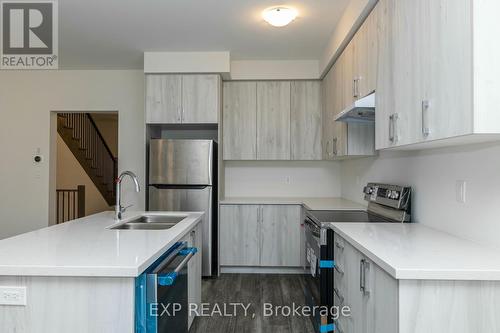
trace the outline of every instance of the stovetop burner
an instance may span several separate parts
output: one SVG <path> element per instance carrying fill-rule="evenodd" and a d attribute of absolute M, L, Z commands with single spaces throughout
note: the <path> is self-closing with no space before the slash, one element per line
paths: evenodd
<path fill-rule="evenodd" d="M 310 211 L 308 212 L 316 221 L 321 223 L 338 222 L 395 222 L 390 220 L 374 214 L 370 213 L 366 211 L 350 210 L 324 211 L 317 210 L 315 211 Z"/>

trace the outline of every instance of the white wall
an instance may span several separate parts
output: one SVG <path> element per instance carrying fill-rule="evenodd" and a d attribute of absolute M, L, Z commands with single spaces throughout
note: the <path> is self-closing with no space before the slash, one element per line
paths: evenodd
<path fill-rule="evenodd" d="M 284 197 L 336 197 L 340 196 L 340 164 L 337 162 L 316 162 L 262 161 L 246 162 L 248 161 L 235 162 L 225 162 L 225 197 L 250 197 L 263 196 L 267 197 L 271 196 Z M 290 184 L 286 183 L 286 177 L 290 177 Z"/>
<path fill-rule="evenodd" d="M 0 167 L 0 239 L 47 226 L 49 219 L 49 176 L 54 177 L 49 168 L 50 146 L 55 147 L 55 140 L 50 141 L 51 111 L 85 111 L 89 112 L 112 111 L 119 111 L 119 169 L 136 171 L 142 185 L 144 182 L 144 150 L 145 144 L 144 121 L 144 75 L 142 71 L 0 71 L 0 155 L 2 160 Z M 136 209 L 144 209 L 144 191 L 138 195 L 132 192 L 133 187 L 127 183 L 124 187 L 124 200 L 128 203 L 133 203 Z M 34 165 L 32 158 L 38 147 L 45 159 L 40 165 Z"/>
<path fill-rule="evenodd" d="M 416 221 L 459 236 L 500 248 L 500 143 L 475 145 L 414 152 L 382 152 L 378 158 L 371 158 L 347 161 L 342 162 L 341 170 L 342 180 L 342 196 L 362 203 L 361 187 L 369 181 L 408 184 L 414 188 L 413 205 L 413 216 Z M 459 203 L 456 199 L 456 180 L 465 180 L 467 183 L 466 204 Z"/>

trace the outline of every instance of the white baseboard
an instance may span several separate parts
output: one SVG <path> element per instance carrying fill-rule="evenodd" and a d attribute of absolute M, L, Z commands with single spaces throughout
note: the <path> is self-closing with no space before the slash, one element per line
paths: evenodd
<path fill-rule="evenodd" d="M 226 273 L 233 274 L 307 274 L 308 271 L 301 267 L 253 267 L 231 266 L 221 266 L 220 270 L 222 274 Z"/>

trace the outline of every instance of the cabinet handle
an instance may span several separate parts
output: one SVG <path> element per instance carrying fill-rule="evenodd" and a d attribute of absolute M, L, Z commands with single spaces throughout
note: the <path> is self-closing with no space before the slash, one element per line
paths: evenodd
<path fill-rule="evenodd" d="M 335 294 L 336 294 L 339 299 L 339 300 L 341 304 L 341 306 L 344 302 L 345 298 L 341 294 L 337 288 L 335 288 L 333 289 L 334 293 Z"/>
<path fill-rule="evenodd" d="M 389 135 L 389 140 L 390 142 L 394 142 L 394 125 L 393 127 L 394 121 L 394 117 L 392 113 L 389 117 L 389 131 L 388 129 Z"/>
<path fill-rule="evenodd" d="M 334 268 L 340 275 L 344 275 L 344 271 L 337 265 L 335 265 Z"/>
<path fill-rule="evenodd" d="M 337 242 L 336 240 L 335 245 L 338 249 L 343 251 L 344 250 L 344 246 L 338 241 Z"/>
<path fill-rule="evenodd" d="M 364 278 L 364 259 L 363 259 L 361 260 L 360 261 L 360 269 L 359 273 L 360 281 L 359 279 L 360 291 L 363 292 L 364 292 L 364 287 L 365 289 L 364 283 L 365 279 Z"/>
<path fill-rule="evenodd" d="M 355 77 L 353 80 L 353 88 L 352 86 L 353 92 L 353 97 L 355 98 L 357 97 L 356 90 L 357 80 Z"/>
<path fill-rule="evenodd" d="M 362 291 L 364 295 L 368 295 L 371 293 L 370 292 L 367 287 L 366 278 L 366 273 L 369 269 L 370 268 L 370 264 L 367 260 L 363 259 L 360 262 L 360 291 Z"/>
<path fill-rule="evenodd" d="M 332 141 L 333 141 L 332 146 L 332 155 L 336 156 L 338 155 L 338 151 L 337 144 L 338 140 L 336 136 Z"/>
<path fill-rule="evenodd" d="M 430 128 L 428 122 L 428 114 L 430 106 L 430 102 L 428 100 L 424 100 L 423 102 L 422 100 L 422 133 L 424 137 L 428 137 L 430 133 Z"/>
<path fill-rule="evenodd" d="M 394 115 L 394 142 L 399 142 L 399 115 L 400 114 L 396 113 Z"/>
<path fill-rule="evenodd" d="M 336 319 L 334 319 L 333 322 L 335 326 L 335 331 L 339 333 L 344 333 L 344 332 L 341 328 L 339 324 L 339 321 Z"/>
<path fill-rule="evenodd" d="M 326 148 L 325 148 L 327 156 L 330 157 L 331 157 L 330 148 L 329 150 L 330 146 L 330 141 L 327 141 L 326 144 Z"/>
<path fill-rule="evenodd" d="M 399 116 L 397 113 L 393 113 L 395 114 L 390 115 L 389 120 L 389 138 L 390 142 L 395 143 L 399 141 L 398 130 L 398 124 Z"/>
<path fill-rule="evenodd" d="M 360 95 L 359 89 L 360 77 L 355 77 L 353 81 L 353 96 L 354 98 L 358 98 Z"/>

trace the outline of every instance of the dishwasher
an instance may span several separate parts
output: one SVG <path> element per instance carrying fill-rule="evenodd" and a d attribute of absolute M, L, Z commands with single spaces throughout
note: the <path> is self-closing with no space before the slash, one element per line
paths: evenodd
<path fill-rule="evenodd" d="M 196 248 L 188 247 L 186 242 L 178 242 L 136 279 L 135 323 L 136 333 L 184 333 L 188 332 L 188 275 L 187 264 L 197 252 Z"/>

